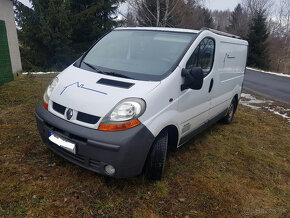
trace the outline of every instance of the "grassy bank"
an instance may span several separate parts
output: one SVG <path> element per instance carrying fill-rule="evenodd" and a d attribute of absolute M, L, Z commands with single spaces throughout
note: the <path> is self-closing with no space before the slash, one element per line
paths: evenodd
<path fill-rule="evenodd" d="M 0 216 L 72 216 L 76 217 L 87 216 L 101 216 L 120 217 L 124 216 L 145 217 L 181 217 L 220 216 L 229 217 L 250 215 L 257 216 L 285 217 L 289 213 L 290 199 L 289 191 L 290 183 L 289 155 L 290 133 L 290 124 L 285 120 L 267 111 L 256 111 L 240 106 L 232 125 L 225 125 L 217 124 L 192 140 L 175 153 L 169 155 L 163 180 L 159 182 L 150 182 L 140 177 L 121 180 L 116 180 L 101 176 L 76 166 L 53 154 L 42 142 L 37 132 L 34 114 L 37 104 L 41 101 L 43 92 L 49 81 L 48 76 L 33 76 L 19 78 L 15 81 L 0 87 Z"/>

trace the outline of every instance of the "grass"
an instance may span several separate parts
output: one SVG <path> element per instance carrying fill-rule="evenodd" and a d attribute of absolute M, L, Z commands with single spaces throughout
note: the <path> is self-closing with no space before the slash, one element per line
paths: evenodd
<path fill-rule="evenodd" d="M 290 125 L 285 120 L 266 111 L 255 111 L 240 105 L 232 125 L 225 125 L 217 124 L 193 139 L 175 153 L 169 155 L 163 180 L 158 182 L 152 182 L 145 179 L 141 176 L 129 179 L 117 180 L 95 174 L 70 163 L 51 152 L 42 142 L 37 131 L 34 115 L 35 110 L 50 79 L 49 76 L 25 76 L 0 87 L 0 216 L 9 217 L 37 216 L 46 217 L 50 216 L 97 217 L 198 217 L 208 216 L 213 217 L 220 216 L 225 217 L 256 216 L 285 217 L 289 215 L 290 197 L 290 174 L 289 163 Z"/>

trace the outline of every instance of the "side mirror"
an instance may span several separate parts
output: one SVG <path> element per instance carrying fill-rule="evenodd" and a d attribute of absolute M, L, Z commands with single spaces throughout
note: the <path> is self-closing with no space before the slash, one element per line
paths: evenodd
<path fill-rule="evenodd" d="M 199 90 L 202 88 L 203 82 L 204 77 L 202 68 L 198 67 L 196 67 L 189 70 L 185 69 L 182 69 L 181 75 L 184 79 L 184 84 L 181 85 L 181 91 L 188 89 Z"/>

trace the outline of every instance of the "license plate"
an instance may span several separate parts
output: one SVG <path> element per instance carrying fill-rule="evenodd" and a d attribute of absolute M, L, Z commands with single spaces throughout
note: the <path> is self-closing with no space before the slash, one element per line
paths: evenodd
<path fill-rule="evenodd" d="M 68 141 L 58 136 L 51 132 L 49 132 L 49 140 L 59 146 L 75 154 L 76 154 L 76 144 Z"/>

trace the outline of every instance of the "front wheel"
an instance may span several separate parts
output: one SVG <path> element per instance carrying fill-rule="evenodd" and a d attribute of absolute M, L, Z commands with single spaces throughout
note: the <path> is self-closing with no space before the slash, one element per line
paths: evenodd
<path fill-rule="evenodd" d="M 222 123 L 226 124 L 230 124 L 232 122 L 235 112 L 237 104 L 236 100 L 234 99 L 236 98 L 234 98 L 231 103 L 231 104 L 228 109 L 227 113 L 221 120 Z"/>
<path fill-rule="evenodd" d="M 162 176 L 164 170 L 168 144 L 168 133 L 167 131 L 163 131 L 158 135 L 153 144 L 145 165 L 144 173 L 145 177 L 151 180 L 161 180 Z"/>

